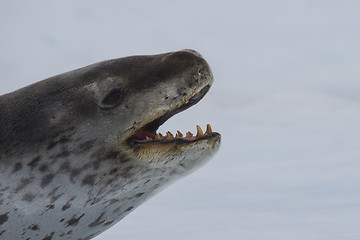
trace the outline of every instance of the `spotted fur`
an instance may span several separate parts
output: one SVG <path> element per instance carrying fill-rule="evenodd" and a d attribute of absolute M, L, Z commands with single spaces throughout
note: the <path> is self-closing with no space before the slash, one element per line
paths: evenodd
<path fill-rule="evenodd" d="M 92 65 L 53 77 L 0 97 L 0 239 L 48 240 L 67 239 L 91 239 L 119 221 L 152 195 L 173 181 L 200 166 L 216 152 L 220 143 L 220 135 L 215 133 L 210 137 L 187 144 L 178 142 L 163 144 L 130 146 L 127 140 L 135 130 L 151 120 L 180 105 L 203 87 L 212 83 L 213 79 L 209 66 L 198 53 L 188 50 L 151 56 L 137 56 L 111 60 Z M 108 107 L 103 105 L 112 101 L 108 95 L 114 89 L 121 89 L 121 102 L 116 105 Z"/>

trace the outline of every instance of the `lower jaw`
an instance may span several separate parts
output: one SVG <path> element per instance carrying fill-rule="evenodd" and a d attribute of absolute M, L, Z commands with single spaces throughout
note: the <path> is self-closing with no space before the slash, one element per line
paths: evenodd
<path fill-rule="evenodd" d="M 201 142 L 205 140 L 212 140 L 220 137 L 220 134 L 216 132 L 212 132 L 212 133 L 199 137 L 194 136 L 190 138 L 171 138 L 159 140 L 145 141 L 136 141 L 132 139 L 128 139 L 127 144 L 131 147 L 144 147 L 149 148 L 157 146 L 161 146 L 165 147 L 167 145 L 171 145 L 175 144 L 176 145 L 180 145 L 184 146 L 197 143 L 197 142 Z"/>
<path fill-rule="evenodd" d="M 140 143 L 153 142 L 160 142 L 168 140 L 177 140 L 190 141 L 188 142 L 193 141 L 197 140 L 196 139 L 196 137 L 192 136 L 194 137 L 188 138 L 189 137 L 179 138 L 165 138 L 165 140 L 135 140 L 136 143 Z"/>
<path fill-rule="evenodd" d="M 164 136 L 160 133 L 156 133 L 148 132 L 145 137 L 143 136 L 142 135 L 140 139 L 140 136 L 135 135 L 128 141 L 135 143 L 143 143 L 160 142 L 164 141 L 166 142 L 174 140 L 180 140 L 186 142 L 192 142 L 205 137 L 213 133 L 212 129 L 210 124 L 207 124 L 206 132 L 204 134 L 200 126 L 196 125 L 197 131 L 197 133 L 195 137 L 190 131 L 186 133 L 186 134 L 185 138 L 182 133 L 178 130 L 175 136 L 170 132 L 168 131 L 166 135 Z"/>

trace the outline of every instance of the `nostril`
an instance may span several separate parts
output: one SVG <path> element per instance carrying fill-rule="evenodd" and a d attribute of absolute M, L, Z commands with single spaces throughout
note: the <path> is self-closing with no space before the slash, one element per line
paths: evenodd
<path fill-rule="evenodd" d="M 207 92 L 209 90 L 210 86 L 208 85 L 204 87 L 201 91 L 197 93 L 193 96 L 185 103 L 186 105 L 190 104 L 194 104 L 201 100 Z"/>
<path fill-rule="evenodd" d="M 192 97 L 189 99 L 189 102 L 192 103 L 198 100 L 199 100 L 200 96 L 201 98 L 201 93 L 199 92 L 197 93 Z"/>

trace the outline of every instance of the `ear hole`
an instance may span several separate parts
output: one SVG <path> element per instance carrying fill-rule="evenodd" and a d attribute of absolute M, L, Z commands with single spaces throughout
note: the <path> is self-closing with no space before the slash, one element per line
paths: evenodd
<path fill-rule="evenodd" d="M 123 98 L 123 93 L 121 88 L 116 88 L 114 89 L 113 89 L 104 97 L 102 101 L 101 100 L 100 108 L 106 109 L 113 108 L 117 106 L 122 102 Z"/>

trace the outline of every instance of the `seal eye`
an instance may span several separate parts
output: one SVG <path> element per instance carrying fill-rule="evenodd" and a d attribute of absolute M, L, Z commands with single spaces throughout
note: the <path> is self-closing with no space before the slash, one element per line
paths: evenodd
<path fill-rule="evenodd" d="M 101 102 L 100 107 L 100 108 L 105 109 L 107 109 L 115 107 L 120 104 L 123 99 L 123 94 L 121 88 L 116 88 L 114 89 L 113 89 L 105 96 Z"/>

